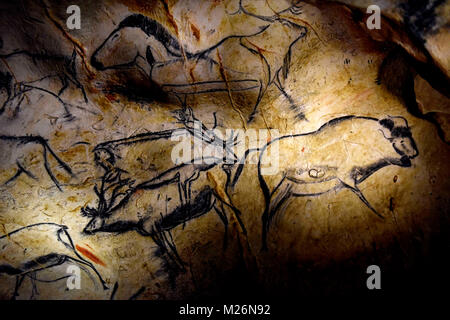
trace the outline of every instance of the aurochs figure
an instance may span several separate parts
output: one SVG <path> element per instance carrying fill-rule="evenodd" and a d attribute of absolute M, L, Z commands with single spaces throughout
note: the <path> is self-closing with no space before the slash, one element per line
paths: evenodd
<path fill-rule="evenodd" d="M 411 159 L 416 157 L 419 153 L 407 122 L 404 117 L 389 117 L 380 120 L 372 117 L 346 116 L 331 120 L 313 132 L 283 136 L 271 141 L 262 148 L 258 164 L 258 177 L 265 200 L 265 209 L 262 216 L 262 243 L 263 249 L 267 249 L 266 239 L 270 224 L 275 214 L 283 208 L 291 197 L 319 196 L 332 191 L 336 192 L 343 189 L 349 189 L 358 196 L 360 200 L 378 216 L 382 217 L 370 204 L 357 186 L 380 169 L 389 165 L 394 165 L 402 167 L 411 167 Z M 272 167 L 277 160 L 273 156 L 278 149 L 278 164 L 275 165 L 278 169 L 275 175 L 264 175 L 264 168 L 268 163 Z"/>

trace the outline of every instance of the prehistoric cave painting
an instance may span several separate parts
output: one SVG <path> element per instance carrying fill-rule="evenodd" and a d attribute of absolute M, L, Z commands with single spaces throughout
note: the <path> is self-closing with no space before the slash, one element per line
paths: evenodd
<path fill-rule="evenodd" d="M 247 11 L 240 0 L 239 10 L 231 15 L 242 15 L 258 19 L 264 23 L 256 33 L 242 35 L 230 35 L 207 49 L 197 52 L 191 52 L 181 44 L 167 29 L 158 22 L 140 14 L 131 15 L 123 19 L 118 26 L 95 51 L 91 58 L 91 64 L 99 70 L 115 69 L 135 67 L 147 76 L 152 82 L 157 84 L 163 91 L 184 99 L 188 96 L 218 92 L 226 92 L 234 109 L 233 93 L 248 91 L 245 101 L 250 104 L 247 108 L 247 120 L 251 121 L 257 112 L 257 108 L 267 89 L 271 84 L 275 85 L 289 102 L 291 109 L 295 111 L 298 119 L 305 119 L 304 111 L 285 90 L 284 83 L 289 74 L 292 46 L 307 35 L 307 28 L 297 23 L 294 17 L 301 14 L 301 7 L 294 5 L 271 16 L 262 16 Z M 276 48 L 276 52 L 267 47 Z M 131 43 L 130 39 L 138 39 Z"/>
<path fill-rule="evenodd" d="M 98 198 L 97 208 L 88 207 L 82 208 L 82 215 L 92 218 L 84 229 L 84 233 L 91 234 L 97 232 L 124 232 L 134 230 L 144 236 L 150 236 L 164 253 L 183 270 L 183 262 L 179 256 L 170 232 L 174 228 L 214 210 L 225 225 L 224 248 L 226 244 L 228 226 L 227 209 L 231 210 L 240 225 L 242 232 L 246 235 L 246 230 L 241 218 L 241 212 L 236 208 L 227 192 L 231 175 L 231 169 L 233 165 L 225 164 L 226 156 L 218 157 L 204 157 L 198 163 L 196 158 L 180 164 L 173 164 L 171 160 L 165 161 L 166 169 L 162 170 L 156 166 L 149 170 L 148 166 L 140 175 L 136 169 L 143 162 L 141 157 L 145 159 L 145 154 L 161 147 L 166 150 L 170 150 L 174 143 L 169 140 L 175 135 L 188 133 L 210 146 L 221 148 L 227 153 L 232 153 L 232 148 L 236 142 L 232 136 L 227 140 L 223 140 L 204 126 L 200 127 L 201 135 L 198 134 L 194 124 L 197 120 L 194 116 L 191 109 L 187 108 L 177 112 L 179 121 L 183 124 L 185 128 L 140 134 L 122 139 L 101 143 L 94 148 L 94 155 L 96 163 L 104 172 L 100 185 L 93 188 Z M 141 190 L 159 190 L 163 187 L 174 183 L 178 186 L 179 205 L 172 210 L 159 214 L 153 213 L 149 215 L 125 218 L 121 212 L 126 206 L 132 196 Z M 226 195 L 221 195 L 215 190 L 214 185 L 207 185 L 197 190 L 196 197 L 192 197 L 192 183 L 198 179 L 202 173 L 205 173 L 220 164 L 227 177 L 226 184 L 223 189 Z M 136 159 L 123 159 L 120 154 L 136 156 L 136 152 L 130 149 L 137 146 L 142 148 L 144 154 L 139 154 Z M 237 156 L 233 153 L 232 158 L 235 164 L 238 160 Z"/>
<path fill-rule="evenodd" d="M 76 62 L 77 54 L 75 49 L 70 57 L 53 55 L 42 53 L 32 53 L 26 50 L 22 50 L 0 55 L 0 91 L 2 94 L 1 100 L 0 115 L 7 109 L 14 116 L 18 113 L 24 100 L 29 100 L 28 94 L 32 92 L 48 95 L 56 99 L 59 104 L 64 108 L 64 119 L 69 120 L 75 119 L 69 109 L 73 106 L 60 97 L 71 84 L 75 86 L 81 93 L 86 104 L 88 99 L 83 85 L 79 82 L 76 69 Z M 60 89 L 54 90 L 55 86 Z M 26 74 L 22 70 L 27 70 Z M 51 71 L 47 73 L 50 68 L 51 66 Z M 84 109 L 78 105 L 78 108 Z"/>
<path fill-rule="evenodd" d="M 16 173 L 6 180 L 3 184 L 7 185 L 11 183 L 23 174 L 35 180 L 39 180 L 41 178 L 37 172 L 41 171 L 39 167 L 43 165 L 46 172 L 49 177 L 58 189 L 62 191 L 60 183 L 53 172 L 54 168 L 60 168 L 68 175 L 72 177 L 74 175 L 69 165 L 59 158 L 49 145 L 46 139 L 40 136 L 35 136 L 31 135 L 25 136 L 14 136 L 0 135 L 0 150 L 9 151 L 0 153 L 0 162 L 2 167 L 7 168 L 16 167 Z M 56 161 L 57 166 L 53 165 L 53 169 L 49 159 L 49 155 Z M 36 168 L 36 164 L 38 164 L 38 168 Z"/>
<path fill-rule="evenodd" d="M 39 223 L 20 228 L 0 237 L 0 273 L 16 277 L 16 283 L 12 299 L 15 299 L 19 294 L 19 290 L 26 276 L 31 280 L 32 288 L 31 298 L 38 294 L 36 282 L 55 282 L 67 278 L 68 275 L 49 280 L 47 279 L 40 279 L 37 275 L 38 273 L 63 264 L 69 262 L 76 264 L 89 275 L 94 282 L 91 272 L 95 274 L 104 289 L 108 289 L 105 282 L 100 274 L 93 264 L 82 257 L 78 251 L 68 231 L 68 226 L 52 223 Z"/>
<path fill-rule="evenodd" d="M 142 286 L 132 295 L 127 299 L 130 300 L 135 300 L 144 292 L 146 288 L 143 286 Z M 118 282 L 116 282 L 113 288 L 111 293 L 109 301 L 110 300 L 114 300 L 119 287 L 119 286 Z"/>
<path fill-rule="evenodd" d="M 258 177 L 265 201 L 265 209 L 262 215 L 262 248 L 267 250 L 267 236 L 270 225 L 276 213 L 285 209 L 289 200 L 294 197 L 317 197 L 328 193 L 332 191 L 336 192 L 347 189 L 353 192 L 376 215 L 383 218 L 367 200 L 358 185 L 382 168 L 391 165 L 403 167 L 412 167 L 411 159 L 415 158 L 419 153 L 406 119 L 402 117 L 389 117 L 380 120 L 372 117 L 354 116 L 343 116 L 329 121 L 313 132 L 288 135 L 273 139 L 262 148 L 259 156 L 258 169 Z M 270 149 L 276 147 L 279 153 L 278 172 L 273 175 L 262 175 L 264 165 L 271 162 L 270 158 L 273 154 Z M 365 136 L 360 136 L 363 131 Z"/>
<path fill-rule="evenodd" d="M 185 271 L 184 263 L 179 255 L 174 241 L 171 234 L 172 229 L 189 221 L 204 215 L 214 209 L 227 226 L 226 214 L 222 203 L 218 204 L 213 191 L 210 187 L 206 186 L 193 200 L 183 206 L 179 206 L 174 210 L 165 214 L 162 213 L 157 217 L 148 216 L 132 219 L 128 219 L 122 216 L 120 211 L 111 212 L 107 214 L 100 215 L 95 209 L 89 208 L 85 208 L 81 211 L 83 215 L 92 218 L 82 232 L 89 234 L 100 232 L 121 233 L 131 231 L 136 231 L 143 236 L 150 236 L 158 247 L 160 251 L 159 255 L 168 258 L 175 270 Z"/>

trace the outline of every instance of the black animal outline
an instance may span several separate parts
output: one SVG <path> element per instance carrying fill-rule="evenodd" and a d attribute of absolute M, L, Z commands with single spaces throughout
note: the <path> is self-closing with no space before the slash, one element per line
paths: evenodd
<path fill-rule="evenodd" d="M 35 281 L 46 282 L 55 282 L 65 278 L 63 277 L 51 280 L 41 280 L 36 277 L 36 273 L 62 264 L 70 261 L 79 265 L 91 277 L 90 273 L 87 268 L 91 269 L 98 278 L 104 290 L 108 289 L 104 280 L 93 264 L 82 257 L 78 252 L 68 231 L 68 227 L 64 225 L 48 222 L 37 223 L 26 226 L 7 233 L 6 235 L 0 236 L 0 245 L 2 241 L 6 242 L 2 247 L 6 246 L 8 242 L 16 243 L 14 239 L 10 239 L 16 234 L 30 230 L 36 227 L 45 226 L 53 227 L 55 232 L 52 236 L 54 236 L 56 241 L 61 243 L 68 252 L 55 252 L 42 256 L 37 257 L 21 263 L 20 265 L 0 264 L 0 273 L 16 276 L 16 283 L 12 300 L 16 297 L 25 277 L 29 277 L 32 281 L 33 287 L 32 298 L 36 289 Z M 67 242 L 63 240 L 64 235 L 67 239 Z M 68 254 L 69 252 L 73 253 L 73 256 Z"/>
<path fill-rule="evenodd" d="M 222 203 L 218 204 L 214 192 L 210 187 L 205 186 L 193 200 L 183 205 L 178 206 L 172 211 L 163 216 L 161 213 L 161 218 L 155 221 L 151 221 L 151 225 L 146 224 L 151 219 L 144 218 L 133 220 L 127 220 L 123 219 L 114 212 L 107 214 L 100 215 L 91 208 L 83 208 L 82 215 L 91 219 L 82 231 L 86 234 L 92 234 L 100 232 L 114 233 L 118 234 L 131 231 L 135 231 L 142 236 L 151 237 L 159 249 L 159 255 L 167 257 L 172 263 L 176 270 L 185 271 L 185 264 L 179 254 L 175 243 L 171 234 L 171 230 L 178 226 L 183 225 L 189 221 L 202 216 L 214 209 L 226 227 L 224 232 L 227 232 L 228 221 Z M 223 240 L 226 241 L 226 233 Z"/>
<path fill-rule="evenodd" d="M 130 300 L 135 300 L 144 292 L 146 288 L 143 286 L 142 286 L 132 295 L 127 299 Z M 117 281 L 114 285 L 113 289 L 110 295 L 110 299 L 108 300 L 115 300 L 115 296 L 119 287 L 119 285 Z"/>
<path fill-rule="evenodd" d="M 26 50 L 20 50 L 10 53 L 0 55 L 0 60 L 5 68 L 5 72 L 0 71 L 0 88 L 6 90 L 7 97 L 0 108 L 0 116 L 4 111 L 9 103 L 15 109 L 14 113 L 18 112 L 22 103 L 26 97 L 26 92 L 37 91 L 49 95 L 56 99 L 63 107 L 65 112 L 64 117 L 69 121 L 74 118 L 68 109 L 72 106 L 60 97 L 69 86 L 70 83 L 80 90 L 82 94 L 85 103 L 88 103 L 87 95 L 83 85 L 79 82 L 76 67 L 77 51 L 74 49 L 70 57 L 59 55 L 52 55 L 45 53 L 33 53 Z M 17 82 L 8 60 L 18 56 L 23 56 L 31 60 L 35 64 L 39 61 L 51 61 L 57 65 L 63 70 L 57 70 L 40 78 L 30 81 L 25 81 Z M 57 93 L 53 92 L 45 86 L 41 85 L 43 80 L 55 78 L 61 83 L 61 87 Z M 77 106 L 84 110 L 84 108 Z"/>
<path fill-rule="evenodd" d="M 382 215 L 378 213 L 368 201 L 357 186 L 377 171 L 387 166 L 392 165 L 403 167 L 410 167 L 412 164 L 410 160 L 418 156 L 419 152 L 411 133 L 407 120 L 403 117 L 390 117 L 383 119 L 378 119 L 373 117 L 357 116 L 344 116 L 342 117 L 333 119 L 324 124 L 316 131 L 283 136 L 272 140 L 263 147 L 260 154 L 258 164 L 258 179 L 264 195 L 265 203 L 265 207 L 262 217 L 262 249 L 267 251 L 267 236 L 271 222 L 274 216 L 280 208 L 291 196 L 296 197 L 306 197 L 319 196 L 332 191 L 339 191 L 345 189 L 352 191 L 371 211 L 379 217 L 385 219 Z M 319 180 L 311 183 L 319 183 L 332 180 L 331 178 L 338 180 L 336 186 L 326 191 L 315 193 L 294 193 L 292 185 L 306 184 L 309 182 L 297 181 L 285 174 L 281 181 L 277 184 L 274 190 L 270 190 L 261 172 L 261 165 L 265 150 L 272 144 L 283 139 L 293 139 L 306 136 L 319 134 L 327 128 L 335 126 L 344 121 L 350 121 L 354 119 L 361 119 L 378 122 L 380 126 L 388 130 L 391 134 L 388 138 L 384 132 L 379 128 L 385 139 L 392 143 L 393 149 L 402 157 L 398 158 L 383 158 L 365 167 L 360 167 L 354 166 L 349 173 L 353 186 L 343 181 L 338 177 L 327 177 L 321 182 L 318 169 L 315 176 L 308 172 L 310 177 L 319 178 Z M 273 197 L 275 193 L 283 188 L 283 183 L 289 179 L 293 184 L 288 184 L 282 192 L 281 196 L 273 202 Z M 408 139 L 413 150 L 413 154 L 407 154 L 402 148 L 408 149 L 404 144 L 403 139 Z M 404 119 L 405 125 L 395 126 L 394 119 Z M 400 139 L 401 148 L 397 144 L 397 139 Z"/>
<path fill-rule="evenodd" d="M 198 163 L 196 158 L 174 166 L 162 172 L 152 179 L 133 185 L 135 181 L 130 178 L 122 178 L 122 174 L 127 173 L 124 169 L 115 167 L 115 157 L 113 149 L 119 145 L 130 145 L 138 143 L 163 139 L 168 139 L 177 133 L 183 133 L 187 132 L 207 144 L 223 148 L 228 154 L 232 153 L 232 159 L 236 164 L 239 160 L 231 148 L 236 144 L 237 136 L 230 135 L 229 139 L 223 140 L 202 124 L 199 132 L 194 126 L 194 122 L 198 120 L 189 107 L 175 112 L 178 120 L 185 127 L 155 132 L 144 133 L 125 138 L 104 142 L 97 145 L 93 151 L 96 156 L 96 161 L 105 171 L 99 186 L 95 185 L 94 190 L 98 198 L 97 209 L 88 206 L 81 209 L 82 215 L 91 218 L 82 232 L 89 234 L 100 232 L 124 232 L 133 230 L 144 236 L 150 236 L 162 251 L 183 270 L 184 266 L 171 235 L 170 230 L 193 219 L 200 217 L 214 209 L 225 226 L 224 243 L 226 249 L 228 230 L 228 221 L 226 208 L 230 209 L 236 218 L 244 235 L 247 234 L 239 209 L 234 205 L 228 192 L 231 179 L 231 171 L 232 165 L 224 162 L 228 159 L 226 155 L 221 158 L 211 157 L 203 158 Z M 157 221 L 152 221 L 152 225 L 146 225 L 146 219 L 135 221 L 123 221 L 114 216 L 116 212 L 127 204 L 133 194 L 140 190 L 154 190 L 173 183 L 177 183 L 180 200 L 180 206 L 163 216 Z M 199 178 L 201 172 L 206 172 L 220 164 L 227 177 L 224 190 L 226 199 L 209 186 L 202 189 L 193 200 L 191 187 L 192 183 Z M 97 155 L 99 151 L 106 153 L 106 161 L 99 161 Z M 112 223 L 107 224 L 109 220 L 116 220 Z M 107 192 L 110 192 L 110 197 L 106 196 Z M 217 126 L 216 121 L 213 128 Z"/>
<path fill-rule="evenodd" d="M 30 135 L 22 136 L 16 136 L 0 135 L 0 140 L 16 143 L 19 145 L 23 145 L 31 143 L 36 144 L 42 146 L 43 157 L 44 163 L 44 167 L 48 175 L 51 179 L 59 191 L 63 191 L 61 187 L 59 182 L 53 173 L 50 167 L 48 160 L 48 154 L 50 154 L 57 162 L 61 168 L 73 177 L 74 175 L 69 165 L 59 158 L 49 145 L 47 140 L 41 136 Z M 22 174 L 24 174 L 35 180 L 39 179 L 29 171 L 26 167 L 16 160 L 17 172 L 3 184 L 6 185 L 18 178 Z"/>
<path fill-rule="evenodd" d="M 265 203 L 265 207 L 261 217 L 262 221 L 262 250 L 267 251 L 267 237 L 270 225 L 275 215 L 288 200 L 292 197 L 308 197 L 319 196 L 332 191 L 337 192 L 344 189 L 352 191 L 374 214 L 383 219 L 385 218 L 376 211 L 373 207 L 367 200 L 357 185 L 364 181 L 377 171 L 387 166 L 392 165 L 403 167 L 411 167 L 411 160 L 419 155 L 419 151 L 413 138 L 407 121 L 404 117 L 398 116 L 389 116 L 383 119 L 378 119 L 373 117 L 349 115 L 333 119 L 320 126 L 317 130 L 305 133 L 300 133 L 281 136 L 272 140 L 262 147 L 247 150 L 234 175 L 230 184 L 230 188 L 233 189 L 237 183 L 245 165 L 245 160 L 252 152 L 260 152 L 257 167 L 259 184 L 263 193 Z M 277 142 L 287 139 L 293 139 L 317 135 L 323 132 L 328 128 L 336 126 L 345 121 L 351 121 L 357 119 L 377 122 L 380 126 L 380 134 L 391 143 L 393 148 L 400 158 L 383 158 L 365 167 L 354 166 L 349 174 L 349 178 L 350 183 L 343 181 L 338 177 L 327 177 L 322 174 L 322 168 L 319 166 L 312 168 L 308 171 L 308 177 L 319 180 L 311 182 L 302 181 L 289 176 L 286 172 L 281 180 L 272 191 L 267 184 L 262 173 L 262 160 L 268 147 Z M 293 193 L 289 186 L 282 191 L 280 196 L 280 191 L 284 186 L 284 182 L 289 181 L 294 185 L 302 185 L 326 183 L 335 179 L 338 180 L 337 184 L 332 188 L 323 192 L 317 193 Z M 408 148 L 404 143 L 403 139 L 409 141 L 413 153 L 408 155 L 404 150 Z M 394 121 L 399 120 L 404 121 L 404 124 L 396 125 Z M 386 136 L 385 131 L 390 132 L 390 136 Z M 273 198 L 275 193 L 277 193 L 277 199 Z"/>
<path fill-rule="evenodd" d="M 181 84 L 161 83 L 160 88 L 172 88 L 168 92 L 183 96 L 194 94 L 224 91 L 228 93 L 230 100 L 232 100 L 231 92 L 254 89 L 259 87 L 259 92 L 253 109 L 247 121 L 252 121 L 257 111 L 257 108 L 267 89 L 273 82 L 290 104 L 290 108 L 296 112 L 296 119 L 301 120 L 306 119 L 304 113 L 303 106 L 297 105 L 292 97 L 286 92 L 283 83 L 288 77 L 291 59 L 291 51 L 294 44 L 306 36 L 308 28 L 281 16 L 281 14 L 288 12 L 296 15 L 301 14 L 301 8 L 296 4 L 271 16 L 265 16 L 257 15 L 247 11 L 240 0 L 239 5 L 239 10 L 231 15 L 242 13 L 268 23 L 254 34 L 242 35 L 233 35 L 226 37 L 211 47 L 196 53 L 189 52 L 186 48 L 182 48 L 178 40 L 169 33 L 166 28 L 156 21 L 140 14 L 133 14 L 123 19 L 117 28 L 113 30 L 98 48 L 94 52 L 91 58 L 91 63 L 97 70 L 118 69 L 135 66 L 153 81 L 153 71 L 158 68 L 185 61 L 206 62 L 213 66 L 220 66 L 221 80 L 212 80 Z M 151 46 L 147 46 L 145 54 L 137 52 L 135 57 L 131 61 L 111 66 L 105 66 L 96 58 L 108 41 L 116 39 L 119 31 L 126 27 L 139 28 L 148 36 L 154 37 L 166 51 L 168 56 L 167 61 L 156 62 Z M 225 71 L 233 72 L 233 69 L 223 65 L 210 56 L 227 41 L 233 39 L 239 39 L 241 47 L 250 52 L 256 60 L 263 64 L 267 74 L 267 79 L 244 79 L 228 80 Z M 285 26 L 298 30 L 298 34 L 284 51 L 281 65 L 274 67 L 269 63 L 263 52 L 250 42 L 246 44 L 243 40 L 260 35 L 271 27 L 272 23 L 280 23 Z M 149 65 L 150 71 L 148 72 L 137 63 L 140 58 Z M 233 88 L 229 85 L 247 83 L 247 88 Z M 189 90 L 184 92 L 175 89 L 184 89 Z M 202 87 L 206 88 L 198 90 L 197 86 Z M 217 88 L 218 84 L 223 86 Z M 266 78 L 264 74 L 261 78 Z"/>

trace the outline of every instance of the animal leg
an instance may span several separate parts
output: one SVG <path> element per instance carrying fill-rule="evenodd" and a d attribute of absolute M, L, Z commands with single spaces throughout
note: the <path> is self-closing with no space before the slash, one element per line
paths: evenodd
<path fill-rule="evenodd" d="M 30 299 L 31 300 L 33 300 L 35 296 L 35 295 L 39 295 L 39 293 L 37 289 L 35 278 L 36 278 L 36 272 L 32 272 L 31 274 L 28 274 L 28 276 L 30 279 L 32 286 L 31 294 Z"/>
<path fill-rule="evenodd" d="M 225 210 L 223 206 L 223 203 L 221 203 L 219 208 L 215 205 L 214 204 L 214 209 L 217 214 L 222 221 L 224 225 L 225 230 L 224 234 L 223 247 L 224 251 L 227 247 L 228 237 L 228 221 Z"/>
<path fill-rule="evenodd" d="M 278 187 L 277 185 L 277 189 L 280 190 L 278 194 L 274 200 L 273 194 L 276 192 L 272 192 L 269 201 L 266 202 L 265 210 L 262 216 L 262 251 L 268 251 L 267 244 L 267 236 L 269 231 L 270 225 L 275 215 L 282 205 L 291 197 L 292 193 L 291 194 L 292 184 L 287 184 L 284 188 L 283 184 L 285 180 L 284 179 Z"/>
<path fill-rule="evenodd" d="M 84 88 L 77 78 L 76 66 L 76 62 L 77 54 L 76 50 L 74 48 L 71 58 L 69 62 L 66 66 L 66 71 L 65 75 L 66 79 L 65 81 L 69 81 L 73 83 L 77 88 L 81 90 L 86 104 L 88 101 L 86 93 Z"/>
<path fill-rule="evenodd" d="M 268 212 L 269 210 L 267 205 L 262 216 L 262 251 L 267 251 L 268 249 L 267 244 L 267 240 L 268 222 L 268 218 L 269 214 Z"/>
<path fill-rule="evenodd" d="M 66 121 L 70 121 L 76 118 L 71 114 L 68 107 L 71 106 L 64 101 L 56 94 L 48 90 L 47 89 L 29 85 L 30 84 L 23 84 L 24 90 L 29 91 L 34 89 L 35 90 L 41 91 L 46 93 L 52 96 L 61 103 L 65 111 L 63 117 L 67 119 Z"/>
<path fill-rule="evenodd" d="M 189 180 L 189 181 L 185 183 L 185 190 L 186 188 L 185 192 L 186 202 L 189 203 L 191 202 L 191 187 L 193 180 Z"/>
<path fill-rule="evenodd" d="M 286 91 L 279 78 L 279 73 L 281 69 L 277 72 L 277 74 L 274 80 L 274 84 L 288 101 L 290 105 L 290 109 L 296 112 L 296 118 L 299 120 L 305 120 L 306 118 L 301 107 L 297 105 L 296 104 L 294 100 Z"/>
<path fill-rule="evenodd" d="M 16 280 L 15 289 L 12 297 L 11 300 L 15 300 L 18 295 L 18 291 L 25 277 L 25 274 L 21 274 L 23 275 L 18 275 L 16 276 Z"/>
<path fill-rule="evenodd" d="M 15 107 L 14 112 L 14 116 L 16 116 L 20 110 L 20 107 L 22 103 L 25 98 L 25 94 L 21 95 L 17 104 Z"/>
<path fill-rule="evenodd" d="M 68 87 L 68 82 L 66 77 L 60 75 L 59 78 L 63 86 L 62 86 L 57 95 L 58 95 L 59 98 Z"/>
<path fill-rule="evenodd" d="M 161 236 L 159 232 L 155 230 L 151 230 L 153 231 L 150 234 L 150 235 L 152 239 L 159 248 L 160 249 L 162 254 L 165 254 L 167 250 L 167 249 L 163 241 L 162 240 Z"/>
<path fill-rule="evenodd" d="M 46 146 L 43 146 L 43 147 L 44 167 L 47 173 L 58 189 L 58 190 L 62 192 L 63 191 L 59 184 L 59 182 L 53 174 L 49 165 L 47 157 L 47 150 Z"/>
<path fill-rule="evenodd" d="M 66 81 L 68 80 L 74 84 L 81 92 L 83 96 L 85 103 L 88 103 L 88 100 L 86 92 L 83 85 L 74 77 L 67 77 Z"/>
<path fill-rule="evenodd" d="M 188 203 L 190 203 L 192 194 L 192 189 L 191 187 L 193 182 L 197 180 L 200 176 L 200 172 L 198 171 L 196 172 L 195 172 L 193 176 L 187 181 L 187 199 Z"/>
<path fill-rule="evenodd" d="M 174 255 L 173 260 L 183 272 L 186 271 L 184 266 L 184 262 L 179 255 L 175 244 L 171 234 L 170 231 L 164 231 L 162 232 L 163 240 L 168 246 L 168 247 L 173 254 Z"/>
<path fill-rule="evenodd" d="M 20 111 L 20 107 L 25 97 L 26 97 L 28 101 L 28 98 L 25 93 L 29 90 L 24 90 L 20 91 L 17 89 L 18 92 L 11 96 L 9 95 L 7 100 L 3 103 L 0 113 L 0 114 L 4 112 L 5 108 L 6 109 L 10 110 L 10 116 L 15 117 L 16 117 L 19 111 Z"/>
<path fill-rule="evenodd" d="M 161 251 L 161 253 L 167 255 L 165 256 L 169 258 L 169 260 L 176 264 L 177 269 L 178 267 L 179 269 L 181 264 L 181 270 L 184 270 L 184 264 L 181 259 L 182 258 L 176 257 L 178 254 L 175 247 L 175 252 L 169 248 L 168 247 L 169 244 L 164 234 L 164 231 L 160 230 L 153 230 L 151 234 L 151 237 L 153 240 L 157 245 Z M 176 252 L 176 256 L 175 257 L 171 254 Z"/>
<path fill-rule="evenodd" d="M 16 117 L 16 116 L 20 110 L 20 107 L 22 103 L 26 96 L 25 93 L 27 91 L 23 91 L 18 93 L 11 97 L 7 97 L 9 98 L 3 103 L 1 108 L 0 109 L 0 115 L 7 109 L 12 110 L 12 114 L 10 114 L 14 117 Z"/>
<path fill-rule="evenodd" d="M 7 104 L 8 104 L 9 100 L 9 98 L 6 100 L 5 100 L 0 108 L 0 115 L 2 115 L 5 109 Z"/>
<path fill-rule="evenodd" d="M 293 185 L 291 184 L 287 184 L 283 186 L 283 182 L 282 185 L 280 185 L 279 190 L 280 190 L 272 203 L 271 202 L 269 213 L 269 223 L 270 223 L 275 215 L 280 209 L 285 201 L 293 194 L 291 191 L 293 187 Z M 272 199 L 274 198 L 272 193 Z"/>
<path fill-rule="evenodd" d="M 178 189 L 180 201 L 181 206 L 184 207 L 187 203 L 187 196 L 186 183 L 184 183 L 180 181 L 178 181 Z"/>
<path fill-rule="evenodd" d="M 216 194 L 215 193 L 216 198 L 220 201 L 222 205 L 224 204 L 232 210 L 241 228 L 242 232 L 246 237 L 247 233 L 247 232 L 244 224 L 241 217 L 242 214 L 240 210 L 233 204 L 232 199 L 229 194 L 228 192 L 229 178 L 230 176 L 228 172 L 227 175 L 227 182 L 225 188 L 225 195 L 226 195 L 229 202 L 229 204 L 226 199 L 222 199 L 221 197 Z"/>
<path fill-rule="evenodd" d="M 104 290 L 110 289 L 106 286 L 106 282 L 103 279 L 100 274 L 94 266 L 94 265 L 89 262 L 85 260 L 77 253 L 76 254 L 79 258 L 79 259 L 67 256 L 67 259 L 80 264 L 88 267 L 92 270 L 93 270 L 99 279 L 102 285 Z"/>
<path fill-rule="evenodd" d="M 109 301 L 110 300 L 114 300 L 116 292 L 117 292 L 118 287 L 118 283 L 117 281 L 114 285 L 113 289 L 111 293 Z"/>
<path fill-rule="evenodd" d="M 31 172 L 27 170 L 18 162 L 16 162 L 18 169 L 16 173 L 9 179 L 3 184 L 6 185 L 11 182 L 18 178 L 22 173 L 24 173 L 31 178 L 35 180 L 38 180 L 36 176 L 34 176 Z"/>
<path fill-rule="evenodd" d="M 181 206 L 186 205 L 191 203 L 192 196 L 192 192 L 191 187 L 193 181 L 197 180 L 201 173 L 197 172 L 195 174 L 182 184 L 182 191 L 184 196 L 184 200 L 181 200 Z M 183 223 L 183 224 L 183 230 L 185 227 L 186 222 Z"/>
<path fill-rule="evenodd" d="M 262 81 L 260 81 L 260 86 L 258 96 L 252 112 L 249 117 L 248 122 L 251 122 L 253 119 L 257 111 L 258 106 L 264 95 L 265 91 L 265 89 Z"/>
<path fill-rule="evenodd" d="M 352 187 L 348 185 L 345 186 L 348 188 L 359 197 L 360 200 L 374 213 L 379 217 L 382 219 L 385 219 L 384 216 L 383 216 L 376 211 L 368 201 L 360 190 L 356 187 Z"/>
<path fill-rule="evenodd" d="M 241 228 L 242 232 L 246 237 L 247 233 L 247 232 L 244 224 L 241 218 L 241 214 L 240 210 L 231 203 L 231 199 L 232 198 L 228 197 L 230 199 L 230 203 L 228 203 L 216 195 L 217 198 L 224 204 L 232 210 Z"/>

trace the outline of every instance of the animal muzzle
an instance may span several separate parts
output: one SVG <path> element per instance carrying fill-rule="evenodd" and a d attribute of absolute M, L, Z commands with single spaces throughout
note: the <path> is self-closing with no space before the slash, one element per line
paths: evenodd
<path fill-rule="evenodd" d="M 419 153 L 417 149 L 414 149 L 412 153 L 413 154 L 407 155 L 411 158 L 409 159 L 412 159 L 418 156 Z"/>
<path fill-rule="evenodd" d="M 93 234 L 101 230 L 101 225 L 98 218 L 94 218 L 87 224 L 83 230 L 83 233 L 89 235 Z"/>
<path fill-rule="evenodd" d="M 405 153 L 405 155 L 412 159 L 418 156 L 419 152 L 414 142 L 412 142 L 409 147 Z"/>
<path fill-rule="evenodd" d="M 83 233 L 87 235 L 91 235 L 95 233 L 96 230 L 94 230 L 90 228 L 88 227 L 90 226 L 86 226 L 83 230 Z"/>
<path fill-rule="evenodd" d="M 105 70 L 105 66 L 101 62 L 97 60 L 95 53 L 91 58 L 91 65 L 94 67 L 99 70 Z"/>

